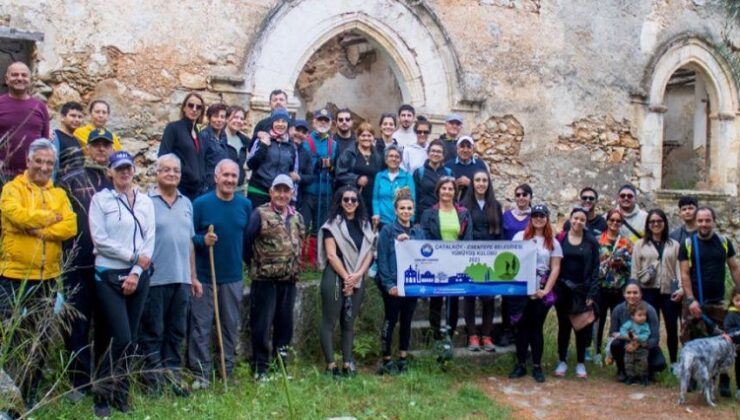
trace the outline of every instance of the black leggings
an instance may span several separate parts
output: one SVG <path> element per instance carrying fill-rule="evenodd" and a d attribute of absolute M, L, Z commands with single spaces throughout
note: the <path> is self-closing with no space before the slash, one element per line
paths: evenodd
<path fill-rule="evenodd" d="M 596 335 L 595 350 L 597 354 L 601 354 L 602 352 L 603 333 L 608 312 L 612 312 L 615 307 L 624 301 L 622 289 L 608 288 L 601 288 L 598 300 L 599 316 Z"/>
<path fill-rule="evenodd" d="M 404 352 L 408 351 L 410 343 L 411 333 L 411 324 L 417 301 L 417 297 L 396 297 L 389 295 L 386 291 L 381 288 L 385 315 L 381 332 L 381 347 L 383 358 L 390 358 L 392 341 L 394 328 L 400 317 L 399 346 L 399 351 Z"/>
<path fill-rule="evenodd" d="M 540 299 L 533 300 L 529 299 L 527 302 L 520 320 L 515 326 L 515 339 L 517 360 L 519 364 L 525 364 L 528 349 L 531 348 L 532 356 L 532 362 L 534 366 L 540 366 L 544 347 L 543 327 L 549 310 L 548 306 L 544 305 Z"/>
<path fill-rule="evenodd" d="M 490 337 L 493 325 L 494 307 L 494 296 L 483 296 L 478 298 L 481 300 L 482 312 L 482 323 L 480 331 L 480 335 Z M 468 337 L 478 334 L 476 327 L 475 310 L 476 297 L 472 296 L 464 297 L 464 316 L 466 324 L 467 332 Z"/>
<path fill-rule="evenodd" d="M 571 291 L 566 287 L 561 287 L 558 291 L 558 300 L 555 306 L 558 320 L 558 347 L 559 361 L 566 362 L 572 327 L 569 316 L 572 303 Z M 592 333 L 592 326 L 587 326 L 579 331 L 575 332 L 576 341 L 577 363 L 584 363 L 585 359 L 585 351 L 591 341 Z"/>
<path fill-rule="evenodd" d="M 444 338 L 444 334 L 441 325 L 443 300 L 445 303 L 447 311 L 446 320 L 446 330 L 451 338 L 454 334 L 455 330 L 457 326 L 459 314 L 459 297 L 449 297 L 445 298 L 439 297 L 434 297 L 429 299 L 429 321 L 432 331 L 434 339 L 437 340 Z"/>
<path fill-rule="evenodd" d="M 656 312 L 662 315 L 666 329 L 668 351 L 671 363 L 675 363 L 677 360 L 678 346 L 678 321 L 682 310 L 681 303 L 673 302 L 670 294 L 661 294 L 659 298 L 659 306 L 655 307 Z"/>

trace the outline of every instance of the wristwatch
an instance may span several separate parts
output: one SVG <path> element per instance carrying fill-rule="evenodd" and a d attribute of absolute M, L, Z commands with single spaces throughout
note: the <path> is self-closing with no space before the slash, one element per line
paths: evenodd
<path fill-rule="evenodd" d="M 694 303 L 695 299 L 692 297 L 686 297 L 686 301 L 689 306 Z"/>

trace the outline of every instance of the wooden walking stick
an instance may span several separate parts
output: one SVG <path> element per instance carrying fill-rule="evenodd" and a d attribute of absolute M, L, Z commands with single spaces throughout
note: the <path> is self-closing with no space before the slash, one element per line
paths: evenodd
<path fill-rule="evenodd" d="M 216 330 L 220 353 L 220 370 L 225 390 L 227 388 L 227 381 L 224 350 L 223 341 L 218 302 L 218 295 L 215 270 L 214 253 L 213 244 L 209 248 L 211 279 L 213 302 L 215 316 Z M 209 224 L 208 233 L 214 233 L 214 226 Z"/>

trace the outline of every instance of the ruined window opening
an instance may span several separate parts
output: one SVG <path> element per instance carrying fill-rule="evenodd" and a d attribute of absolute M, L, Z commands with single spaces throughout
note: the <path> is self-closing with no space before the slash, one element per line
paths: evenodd
<path fill-rule="evenodd" d="M 294 93 L 301 104 L 297 115 L 305 115 L 310 121 L 310 112 L 321 107 L 329 107 L 335 114 L 337 109 L 346 107 L 353 111 L 353 118 L 356 128 L 359 122 L 367 120 L 376 125 L 382 112 L 394 112 L 402 101 L 402 95 L 399 83 L 390 66 L 390 57 L 368 37 L 359 31 L 351 30 L 339 33 L 317 48 L 304 66 L 296 81 Z"/>
<path fill-rule="evenodd" d="M 7 68 L 11 63 L 19 61 L 23 62 L 32 67 L 32 54 L 34 46 L 34 41 L 28 40 L 18 39 L 0 36 L 0 71 L 4 75 Z M 8 90 L 3 78 L 3 82 L 0 85 L 0 94 L 5 94 Z"/>
<path fill-rule="evenodd" d="M 694 189 L 701 190 L 709 189 L 709 169 L 712 165 L 711 158 L 712 141 L 710 116 L 712 111 L 712 106 L 703 74 L 690 66 L 683 66 L 676 70 L 671 76 L 666 86 L 664 103 L 666 108 L 664 119 L 662 153 L 662 188 L 674 190 Z"/>

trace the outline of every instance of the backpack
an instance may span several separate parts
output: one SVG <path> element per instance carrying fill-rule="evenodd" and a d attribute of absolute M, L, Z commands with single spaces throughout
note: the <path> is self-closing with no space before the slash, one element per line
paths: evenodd
<path fill-rule="evenodd" d="M 688 259 L 689 267 L 692 267 L 693 263 L 692 252 L 692 242 L 693 234 L 685 239 L 684 244 L 687 254 Z M 719 234 L 715 233 L 719 238 L 725 251 L 725 255 L 727 257 L 729 250 L 728 240 L 723 236 Z"/>
<path fill-rule="evenodd" d="M 313 156 L 317 156 L 317 150 L 313 137 L 309 134 L 306 139 L 307 143 L 308 141 L 309 148 Z M 329 136 L 328 138 L 327 153 L 327 157 L 331 157 L 332 153 L 333 136 Z"/>

